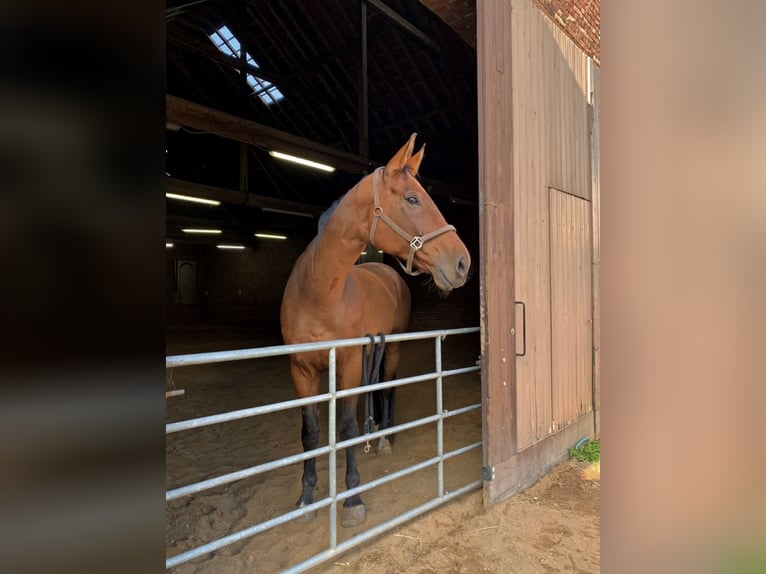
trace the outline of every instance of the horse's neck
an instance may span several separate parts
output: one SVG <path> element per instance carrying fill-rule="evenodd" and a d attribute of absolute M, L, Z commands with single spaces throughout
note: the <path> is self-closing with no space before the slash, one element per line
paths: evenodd
<path fill-rule="evenodd" d="M 362 252 L 367 244 L 369 231 L 369 214 L 372 207 L 372 194 L 367 192 L 360 184 L 345 195 L 329 218 L 323 231 L 315 240 L 312 251 L 307 263 L 307 273 L 311 276 L 312 292 L 322 299 L 330 303 L 338 301 L 342 296 L 348 276 Z"/>

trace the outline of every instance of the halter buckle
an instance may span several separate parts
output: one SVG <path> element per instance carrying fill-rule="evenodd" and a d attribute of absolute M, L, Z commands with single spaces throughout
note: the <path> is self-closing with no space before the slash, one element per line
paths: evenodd
<path fill-rule="evenodd" d="M 379 206 L 375 206 L 373 210 L 373 215 L 376 217 L 380 217 L 383 213 L 383 209 L 382 207 L 378 205 Z"/>
<path fill-rule="evenodd" d="M 410 245 L 411 249 L 415 251 L 419 250 L 423 245 L 424 243 L 421 236 L 416 236 L 411 240 Z"/>

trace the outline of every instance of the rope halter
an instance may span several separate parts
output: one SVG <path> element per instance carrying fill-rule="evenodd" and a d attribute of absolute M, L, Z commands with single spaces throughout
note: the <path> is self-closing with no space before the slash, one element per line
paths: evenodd
<path fill-rule="evenodd" d="M 400 226 L 384 213 L 383 209 L 380 203 L 379 187 L 379 181 L 380 173 L 384 168 L 380 167 L 375 170 L 373 177 L 374 201 L 373 216 L 374 216 L 370 231 L 370 236 L 369 241 L 374 246 L 374 239 L 378 221 L 379 219 L 383 221 L 395 232 L 409 243 L 410 249 L 406 266 L 398 258 L 397 261 L 405 272 L 410 275 L 418 275 L 423 272 L 418 270 L 412 271 L 412 265 L 416 251 L 420 250 L 426 242 L 450 231 L 457 231 L 453 225 L 448 224 L 436 230 L 423 235 L 412 236 L 403 230 Z"/>

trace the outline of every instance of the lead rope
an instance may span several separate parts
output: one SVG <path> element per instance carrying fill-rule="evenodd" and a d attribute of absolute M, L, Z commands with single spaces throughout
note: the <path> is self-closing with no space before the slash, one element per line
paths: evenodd
<path fill-rule="evenodd" d="M 381 339 L 380 343 L 375 343 L 375 339 L 373 335 L 369 334 L 365 335 L 370 339 L 369 350 L 368 352 L 368 345 L 363 346 L 362 351 L 363 356 L 362 375 L 362 386 L 366 386 L 378 383 L 380 378 L 380 367 L 385 348 L 385 336 L 382 332 L 377 334 Z M 365 398 L 365 409 L 364 432 L 366 434 L 373 432 L 374 426 L 374 417 L 373 392 L 367 392 Z M 369 453 L 371 449 L 371 443 L 368 439 L 363 449 L 365 453 Z"/>
<path fill-rule="evenodd" d="M 385 214 L 381 205 L 378 186 L 379 176 L 384 167 L 378 167 L 373 174 L 374 206 L 373 211 L 373 220 L 370 230 L 370 244 L 375 245 L 374 240 L 378 219 L 382 219 L 395 232 L 403 238 L 409 243 L 410 249 L 406 266 L 397 258 L 396 260 L 407 274 L 415 276 L 423 272 L 419 270 L 412 271 L 412 268 L 415 252 L 421 249 L 425 242 L 450 231 L 457 231 L 453 225 L 448 224 L 436 230 L 421 236 L 411 236 L 407 233 L 397 224 Z"/>

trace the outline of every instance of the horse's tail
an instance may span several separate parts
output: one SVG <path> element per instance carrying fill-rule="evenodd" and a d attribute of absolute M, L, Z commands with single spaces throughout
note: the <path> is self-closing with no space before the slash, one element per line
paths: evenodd
<path fill-rule="evenodd" d="M 393 426 L 394 416 L 395 388 L 372 391 L 370 398 L 366 399 L 367 405 L 365 419 L 383 429 Z M 374 344 L 370 335 L 371 340 L 369 352 L 365 347 L 363 358 L 363 384 L 369 384 L 384 381 L 386 352 L 385 343 L 385 335 L 379 333 L 383 340 L 378 344 Z M 373 431 L 365 422 L 365 432 Z"/>
<path fill-rule="evenodd" d="M 374 421 L 377 426 L 381 429 L 389 428 L 394 425 L 395 402 L 396 388 L 392 388 L 373 391 Z M 379 381 L 384 381 L 385 349 L 379 371 Z M 387 435 L 389 442 L 393 445 L 395 435 Z"/>
<path fill-rule="evenodd" d="M 373 392 L 374 421 L 376 425 L 380 426 L 383 418 L 383 407 L 384 393 L 387 389 L 385 390 L 378 390 Z M 377 373 L 378 377 L 377 380 L 380 382 L 384 381 L 384 365 L 386 356 L 386 352 L 384 348 L 382 359 Z"/>

